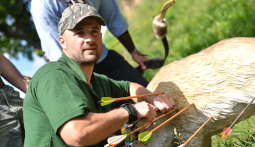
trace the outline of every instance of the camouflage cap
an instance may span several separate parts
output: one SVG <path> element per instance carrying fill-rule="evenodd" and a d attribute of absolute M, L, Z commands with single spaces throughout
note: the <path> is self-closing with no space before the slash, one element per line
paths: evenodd
<path fill-rule="evenodd" d="M 61 19 L 59 20 L 58 27 L 58 32 L 62 35 L 66 29 L 73 29 L 79 22 L 85 18 L 90 17 L 94 17 L 99 23 L 101 25 L 105 26 L 106 24 L 103 18 L 100 16 L 95 8 L 91 6 L 86 4 L 77 3 L 67 8 L 63 11 Z"/>

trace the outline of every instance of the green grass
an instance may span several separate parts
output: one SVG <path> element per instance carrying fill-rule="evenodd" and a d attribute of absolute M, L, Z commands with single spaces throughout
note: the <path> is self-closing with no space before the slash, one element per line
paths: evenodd
<path fill-rule="evenodd" d="M 223 132 L 217 135 L 214 135 L 212 138 L 212 146 L 215 147 L 250 147 L 255 146 L 255 129 L 254 125 L 255 119 L 255 115 L 252 116 L 244 121 L 242 121 L 235 125 L 232 130 L 234 131 L 230 134 L 229 133 L 225 139 L 221 139 L 221 134 L 222 136 Z"/>
<path fill-rule="evenodd" d="M 168 22 L 168 32 L 167 37 L 170 49 L 169 55 L 166 60 L 165 65 L 195 53 L 208 47 L 226 38 L 239 37 L 255 37 L 255 17 L 252 16 L 255 14 L 255 0 L 247 0 L 243 1 L 237 0 L 230 0 L 226 1 L 218 0 L 195 0 L 191 1 L 175 0 L 176 3 L 168 9 L 165 16 Z M 161 11 L 161 8 L 166 1 L 160 0 L 150 2 L 142 0 L 140 4 L 130 6 L 132 11 L 126 12 L 122 1 L 118 0 L 120 7 L 130 26 L 129 31 L 138 50 L 149 56 L 147 58 L 164 57 L 164 49 L 161 40 L 156 39 L 152 29 L 152 17 L 156 14 Z M 137 65 L 132 59 L 128 52 L 124 48 L 108 31 L 104 40 L 108 47 L 115 50 L 124 56 L 132 66 L 136 67 Z M 144 76 L 149 82 L 158 70 L 146 70 Z M 145 24 L 141 27 L 139 27 L 147 21 L 149 22 Z"/>
<path fill-rule="evenodd" d="M 235 37 L 255 37 L 255 0 L 185 0 L 175 0 L 176 3 L 167 10 L 165 18 L 168 20 L 168 32 L 167 37 L 170 49 L 168 57 L 165 62 L 165 65 L 198 52 L 224 39 Z M 127 5 L 127 1 L 117 0 L 123 14 L 127 19 L 130 26 L 129 31 L 138 50 L 143 53 L 148 55 L 148 58 L 164 57 L 164 50 L 161 40 L 156 39 L 152 29 L 152 17 L 159 12 L 160 12 L 163 5 L 167 0 L 146 1 L 147 0 L 129 0 Z M 241 122 L 234 126 L 233 133 L 228 135 L 224 140 L 220 139 L 221 134 L 213 136 L 213 140 L 212 145 L 215 147 L 250 146 L 254 146 L 255 135 L 254 131 L 255 115 L 249 119 Z M 138 64 L 134 62 L 129 54 L 119 42 L 108 31 L 104 40 L 108 47 L 115 50 L 124 56 L 127 61 L 135 68 Z M 149 82 L 157 72 L 158 70 L 152 70 L 150 69 L 145 71 L 144 76 Z M 141 1 L 136 6 L 133 1 Z M 147 21 L 149 22 L 145 24 L 141 27 L 139 27 Z M 129 10 L 125 9 L 129 6 Z"/>

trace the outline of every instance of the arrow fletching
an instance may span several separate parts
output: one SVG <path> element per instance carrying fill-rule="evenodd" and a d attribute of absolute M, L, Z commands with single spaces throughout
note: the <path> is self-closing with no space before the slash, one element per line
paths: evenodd
<path fill-rule="evenodd" d="M 223 139 L 225 139 L 227 135 L 228 134 L 232 133 L 232 128 L 228 127 L 227 127 L 223 129 L 224 134 L 220 137 Z"/>
<path fill-rule="evenodd" d="M 140 134 L 139 134 L 138 138 L 140 141 L 145 142 L 151 137 L 152 133 L 147 131 L 148 132 L 144 132 Z M 140 140 L 140 139 L 141 139 L 142 140 Z"/>
<path fill-rule="evenodd" d="M 107 139 L 108 144 L 109 143 L 113 142 L 123 136 L 125 135 L 117 135 L 112 137 L 111 137 Z"/>
<path fill-rule="evenodd" d="M 110 146 L 111 147 L 113 147 L 122 142 L 127 136 L 128 135 L 117 135 L 119 136 L 114 136 L 107 139 L 107 141 Z"/>
<path fill-rule="evenodd" d="M 104 106 L 109 104 L 115 101 L 116 100 L 110 97 L 102 97 L 101 102 L 101 106 Z"/>
<path fill-rule="evenodd" d="M 223 129 L 223 132 L 227 134 L 233 133 L 232 132 L 232 128 L 227 127 Z M 229 130 L 228 131 L 228 129 L 229 129 Z"/>

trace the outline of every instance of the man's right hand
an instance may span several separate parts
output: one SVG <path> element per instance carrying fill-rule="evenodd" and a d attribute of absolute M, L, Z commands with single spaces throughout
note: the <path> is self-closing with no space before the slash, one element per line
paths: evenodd
<path fill-rule="evenodd" d="M 154 120 L 154 119 L 157 115 L 156 110 L 157 112 L 157 107 L 156 107 L 153 105 L 146 102 L 138 102 L 140 103 L 133 104 L 133 105 L 137 111 L 137 119 L 138 119 L 142 118 L 144 122 L 145 121 L 148 122 Z"/>
<path fill-rule="evenodd" d="M 145 61 L 149 60 L 144 56 L 140 55 L 135 52 L 131 52 L 131 53 L 133 60 L 137 62 L 141 67 L 142 71 L 146 70 L 147 67 L 144 65 L 144 61 Z"/>

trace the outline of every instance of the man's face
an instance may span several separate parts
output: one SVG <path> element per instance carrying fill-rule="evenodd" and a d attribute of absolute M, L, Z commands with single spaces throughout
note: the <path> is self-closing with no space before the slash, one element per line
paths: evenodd
<path fill-rule="evenodd" d="M 100 31 L 101 27 L 97 20 L 94 18 L 91 17 L 83 19 L 80 23 L 76 25 L 74 29 L 69 30 L 65 30 L 65 31 L 61 37 L 60 35 L 60 43 L 63 48 L 64 53 L 70 58 L 74 60 L 75 62 L 81 66 L 95 64 L 101 55 L 102 51 L 102 35 Z"/>

